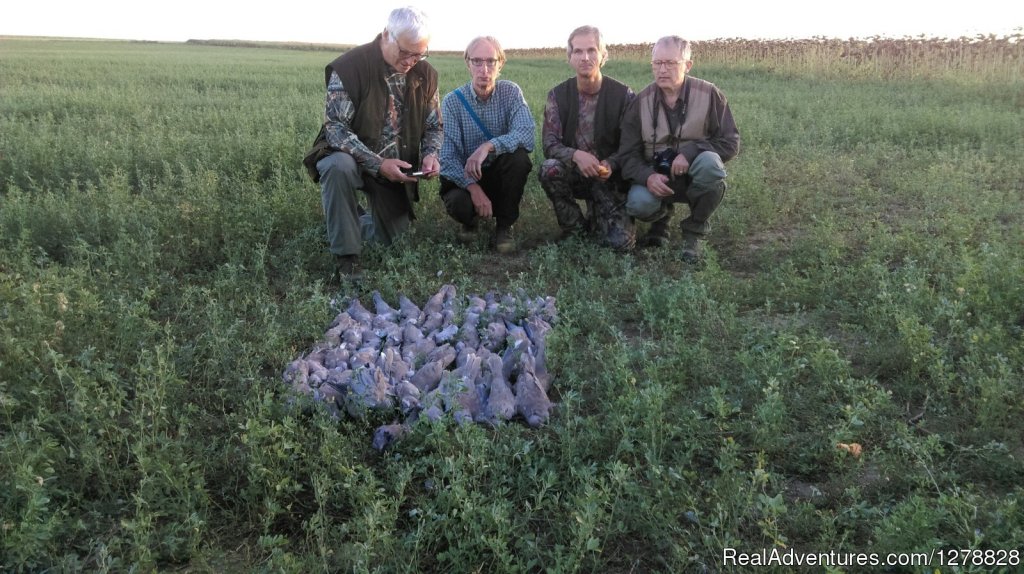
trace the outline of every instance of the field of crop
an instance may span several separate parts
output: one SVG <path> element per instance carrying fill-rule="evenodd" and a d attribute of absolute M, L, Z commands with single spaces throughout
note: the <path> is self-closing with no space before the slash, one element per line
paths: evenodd
<path fill-rule="evenodd" d="M 727 94 L 744 141 L 701 268 L 687 267 L 673 248 L 619 255 L 586 242 L 554 243 L 556 223 L 538 182 L 530 180 L 517 233 L 522 249 L 511 257 L 457 245 L 434 182 L 425 187 L 413 230 L 393 248 L 365 251 L 365 281 L 358 292 L 332 286 L 318 191 L 299 165 L 323 115 L 322 69 L 334 52 L 206 45 L 1 39 L 0 48 L 0 572 L 743 572 L 724 558 L 726 552 L 927 553 L 940 549 L 975 551 L 942 572 L 1020 571 L 1024 540 L 1024 83 L 1020 37 L 927 47 L 927 43 L 711 43 L 695 50 L 693 75 L 715 82 Z M 283 368 L 317 341 L 346 298 L 378 291 L 393 305 L 400 293 L 421 304 L 447 282 L 464 294 L 516 292 L 556 296 L 559 319 L 547 340 L 556 412 L 543 428 L 424 423 L 382 455 L 369 447 L 373 429 L 393 416 L 335 420 L 322 411 L 288 407 Z M 571 72 L 559 54 L 515 53 L 503 76 L 520 84 L 538 120 L 547 90 Z M 614 51 L 605 72 L 640 89 L 650 81 L 643 47 Z M 457 55 L 433 56 L 445 93 L 469 78 Z M 888 571 L 933 572 L 919 563 Z"/>

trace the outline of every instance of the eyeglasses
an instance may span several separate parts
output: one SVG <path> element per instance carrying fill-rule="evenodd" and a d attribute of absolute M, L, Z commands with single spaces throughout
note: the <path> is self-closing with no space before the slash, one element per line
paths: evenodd
<path fill-rule="evenodd" d="M 404 61 L 413 60 L 417 62 L 425 60 L 430 56 L 426 53 L 417 53 L 404 50 L 399 44 L 399 54 L 398 61 Z"/>
<path fill-rule="evenodd" d="M 654 60 L 650 63 L 654 69 L 658 69 L 664 67 L 668 69 L 673 69 L 677 68 L 686 61 L 684 60 Z"/>
<path fill-rule="evenodd" d="M 481 68 L 485 66 L 489 68 L 494 68 L 498 65 L 499 61 L 498 59 L 488 58 L 467 58 L 467 59 L 471 65 L 477 68 Z"/>

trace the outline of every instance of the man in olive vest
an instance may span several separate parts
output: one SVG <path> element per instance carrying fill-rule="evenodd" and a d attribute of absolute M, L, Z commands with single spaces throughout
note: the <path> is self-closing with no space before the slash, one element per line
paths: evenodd
<path fill-rule="evenodd" d="M 440 117 L 437 72 L 426 61 L 430 36 L 424 12 L 407 6 L 392 11 L 385 30 L 371 42 L 348 50 L 325 67 L 326 100 L 325 119 L 313 148 L 303 160 L 311 177 L 320 184 L 330 252 L 334 255 L 340 278 L 357 277 L 358 260 L 364 239 L 389 245 L 408 228 L 414 216 L 412 203 L 418 201 L 418 177 L 435 178 L 440 171 L 438 156 L 443 136 Z M 362 213 L 357 189 L 364 192 L 369 213 Z"/>
<path fill-rule="evenodd" d="M 622 179 L 615 154 L 619 148 L 620 126 L 625 110 L 635 97 L 632 89 L 612 78 L 603 75 L 601 69 L 608 57 L 608 51 L 598 27 L 582 26 L 571 32 L 568 42 L 568 61 L 577 74 L 549 91 L 545 107 L 542 140 L 545 158 L 538 174 L 541 185 L 551 202 L 563 239 L 590 231 L 597 233 L 604 243 L 617 250 L 631 250 L 636 243 L 635 226 L 625 210 L 627 182 Z M 576 200 L 586 200 L 588 207 L 586 218 Z"/>
<path fill-rule="evenodd" d="M 690 214 L 680 225 L 683 237 L 682 259 L 688 263 L 696 263 L 701 257 L 700 243 L 710 231 L 709 219 L 723 198 L 726 189 L 724 164 L 739 152 L 740 136 L 725 97 L 714 84 L 687 75 L 692 66 L 690 43 L 677 36 L 667 36 L 658 40 L 653 49 L 652 60 L 653 82 L 640 92 L 624 117 L 619 155 L 623 173 L 633 184 L 628 193 L 626 209 L 633 217 L 652 224 L 643 242 L 649 245 L 659 246 L 667 244 L 669 222 L 674 204 L 684 202 L 690 207 Z"/>

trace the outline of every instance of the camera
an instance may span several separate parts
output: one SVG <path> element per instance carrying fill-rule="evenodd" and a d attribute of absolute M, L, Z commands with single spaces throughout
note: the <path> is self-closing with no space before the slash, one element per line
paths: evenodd
<path fill-rule="evenodd" d="M 666 148 L 654 154 L 653 159 L 653 166 L 656 172 L 665 175 L 671 175 L 671 167 L 674 160 L 679 153 L 675 150 L 670 148 Z"/>

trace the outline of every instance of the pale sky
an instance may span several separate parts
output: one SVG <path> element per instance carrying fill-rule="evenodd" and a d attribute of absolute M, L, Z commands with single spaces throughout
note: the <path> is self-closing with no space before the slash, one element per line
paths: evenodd
<path fill-rule="evenodd" d="M 427 12 L 431 20 L 433 50 L 462 50 L 475 35 L 494 35 L 506 48 L 561 47 L 572 29 L 584 23 L 600 27 L 608 44 L 650 43 L 662 35 L 677 34 L 693 40 L 724 38 L 762 39 L 828 37 L 832 38 L 903 37 L 956 37 L 990 33 L 1002 36 L 1021 32 L 1024 25 L 1024 3 L 1017 0 L 924 1 L 878 0 L 735 0 L 723 2 L 675 2 L 671 0 L 564 2 L 544 0 L 468 3 L 434 0 L 409 2 Z M 167 0 L 158 3 L 141 0 L 5 0 L 0 13 L 0 35 L 85 37 L 166 41 L 184 41 L 190 39 L 225 39 L 350 44 L 366 43 L 385 26 L 390 9 L 407 3 L 384 4 L 371 0 L 314 3 L 224 0 Z M 314 5 L 328 8 L 320 17 L 313 13 Z"/>

